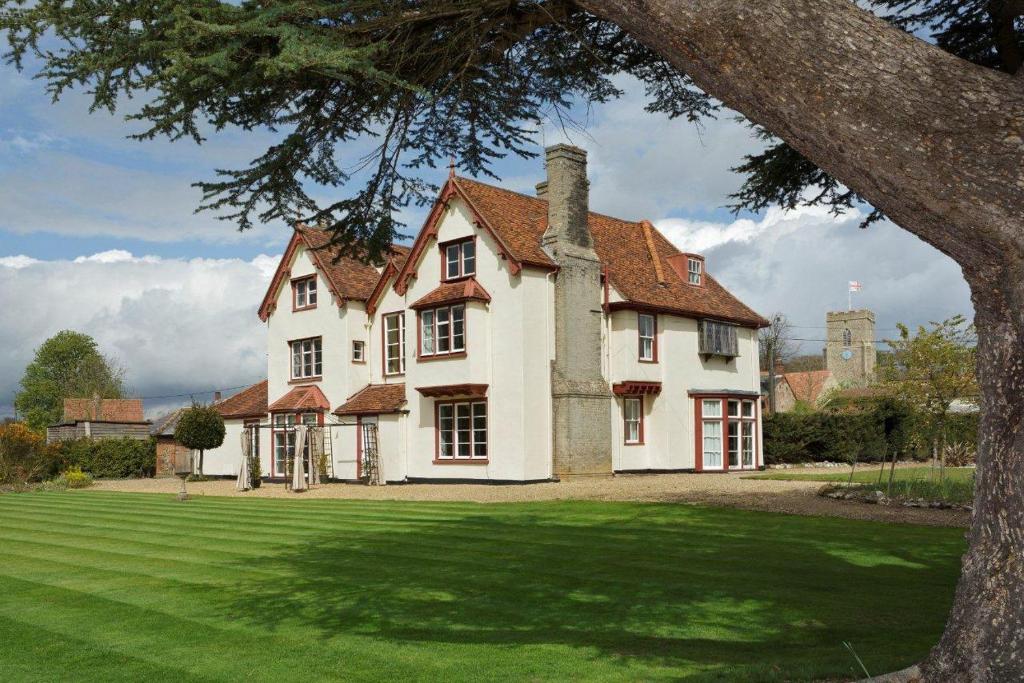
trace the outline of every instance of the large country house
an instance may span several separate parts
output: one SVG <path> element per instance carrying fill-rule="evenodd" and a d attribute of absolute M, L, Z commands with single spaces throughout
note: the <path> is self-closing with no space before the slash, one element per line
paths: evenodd
<path fill-rule="evenodd" d="M 321 425 L 329 477 L 353 481 L 365 475 L 367 448 L 375 449 L 378 477 L 385 481 L 460 480 L 523 482 L 637 471 L 719 471 L 762 467 L 757 329 L 767 322 L 729 293 L 707 272 L 703 255 L 680 252 L 647 221 L 631 222 L 589 212 L 585 151 L 561 144 L 546 150 L 547 177 L 534 198 L 451 174 L 412 247 L 396 247 L 380 267 L 338 256 L 325 233 L 309 227 L 297 227 L 259 310 L 268 334 L 268 379 L 217 404 L 229 427 L 225 445 L 206 455 L 206 474 L 238 473 L 245 426 L 259 454 L 263 476 L 284 477 L 296 443 L 294 425 Z M 366 443 L 371 424 L 375 444 Z"/>

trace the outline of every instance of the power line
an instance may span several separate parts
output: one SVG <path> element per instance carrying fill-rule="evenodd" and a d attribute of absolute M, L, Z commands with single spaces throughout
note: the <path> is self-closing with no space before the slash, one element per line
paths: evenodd
<path fill-rule="evenodd" d="M 148 396 L 134 397 L 144 400 L 152 400 L 187 397 L 202 394 L 231 391 L 244 388 L 252 385 L 254 383 L 250 383 L 232 387 L 191 391 L 173 395 L 153 396 Z"/>

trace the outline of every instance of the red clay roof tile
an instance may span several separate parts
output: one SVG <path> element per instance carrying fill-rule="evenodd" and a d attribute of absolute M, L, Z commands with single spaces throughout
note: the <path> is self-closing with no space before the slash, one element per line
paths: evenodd
<path fill-rule="evenodd" d="M 410 308 L 417 309 L 432 306 L 458 302 L 472 299 L 490 302 L 491 298 L 484 288 L 473 277 L 457 282 L 445 282 L 412 304 Z"/>
<path fill-rule="evenodd" d="M 369 384 L 351 397 L 333 412 L 338 415 L 359 415 L 392 413 L 400 411 L 406 402 L 404 382 L 395 384 Z"/>
<path fill-rule="evenodd" d="M 330 404 L 320 388 L 314 385 L 296 386 L 269 406 L 269 412 L 277 412 L 329 410 Z"/>
<path fill-rule="evenodd" d="M 64 398 L 63 403 L 63 419 L 68 422 L 77 421 L 136 422 L 145 422 L 142 399 L 105 399 L 83 398 Z"/>
<path fill-rule="evenodd" d="M 235 394 L 215 404 L 214 407 L 221 416 L 226 419 L 252 417 L 265 417 L 268 412 L 268 383 L 266 379 L 242 390 Z"/>

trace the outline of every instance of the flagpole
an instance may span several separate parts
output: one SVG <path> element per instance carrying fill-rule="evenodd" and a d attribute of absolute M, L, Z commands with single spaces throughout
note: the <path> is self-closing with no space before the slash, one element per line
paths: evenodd
<path fill-rule="evenodd" d="M 852 309 L 852 287 L 848 285 L 848 312 L 853 310 Z"/>

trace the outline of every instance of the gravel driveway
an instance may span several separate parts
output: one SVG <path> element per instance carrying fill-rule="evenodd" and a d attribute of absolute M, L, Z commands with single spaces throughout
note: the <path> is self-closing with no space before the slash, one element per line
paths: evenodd
<path fill-rule="evenodd" d="M 521 485 L 435 484 L 409 484 L 371 487 L 354 484 L 325 484 L 300 494 L 292 494 L 281 484 L 264 484 L 255 491 L 238 493 L 233 480 L 188 483 L 190 495 L 350 499 L 432 501 L 462 501 L 486 503 L 561 500 L 593 500 L 694 503 L 806 515 L 838 516 L 847 518 L 944 526 L 967 526 L 970 514 L 964 511 L 891 507 L 822 498 L 815 494 L 823 483 L 808 481 L 777 481 L 762 479 L 744 479 L 741 474 L 660 474 L 568 479 L 562 482 Z M 180 488 L 180 480 L 173 478 L 98 481 L 91 490 L 155 493 L 176 493 Z"/>

